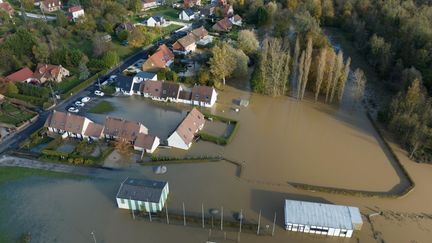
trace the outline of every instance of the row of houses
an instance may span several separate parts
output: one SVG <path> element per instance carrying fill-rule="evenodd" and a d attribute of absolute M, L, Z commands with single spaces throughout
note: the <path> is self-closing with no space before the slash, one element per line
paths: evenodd
<path fill-rule="evenodd" d="M 70 71 L 60 65 L 42 64 L 38 64 L 36 67 L 34 72 L 27 67 L 25 67 L 5 77 L 5 81 L 18 82 L 24 82 L 31 83 L 40 84 L 44 83 L 48 81 L 60 83 L 64 78 L 70 75 Z"/>
<path fill-rule="evenodd" d="M 119 118 L 111 117 L 106 117 L 105 124 L 103 125 L 96 123 L 85 117 L 65 112 L 54 111 L 45 122 L 45 126 L 50 133 L 61 134 L 63 138 L 69 137 L 81 139 L 85 139 L 98 140 L 103 138 L 108 140 L 119 139 L 129 142 L 134 145 L 134 149 L 140 151 L 148 153 L 153 153 L 160 144 L 160 139 L 156 136 L 150 135 L 148 130 L 144 125 L 139 122 L 131 121 Z"/>
<path fill-rule="evenodd" d="M 216 103 L 218 94 L 214 88 L 208 86 L 196 85 L 191 88 L 188 88 L 181 84 L 176 82 L 157 80 L 157 75 L 152 73 L 140 72 L 135 77 L 121 75 L 116 78 L 116 91 L 126 95 L 140 95 L 156 101 L 180 103 L 204 107 L 211 107 Z"/>

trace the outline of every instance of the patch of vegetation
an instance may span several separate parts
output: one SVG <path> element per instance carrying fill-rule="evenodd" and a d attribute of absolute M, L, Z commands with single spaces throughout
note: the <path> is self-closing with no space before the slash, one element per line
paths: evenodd
<path fill-rule="evenodd" d="M 76 93 L 77 93 L 84 89 L 88 87 L 99 77 L 105 73 L 105 70 L 104 70 L 94 75 L 88 79 L 82 82 L 70 89 L 61 94 L 61 98 L 64 99 L 65 99 Z"/>
<path fill-rule="evenodd" d="M 45 134 L 45 130 L 44 128 L 40 128 L 29 136 L 26 140 L 23 141 L 20 145 L 21 148 L 30 149 L 40 144 L 42 144 L 50 142 L 53 139 L 46 135 Z"/>
<path fill-rule="evenodd" d="M 13 125 L 18 126 L 24 122 L 29 120 L 35 116 L 35 114 L 34 113 L 18 107 L 8 102 L 5 102 L 0 105 L 0 122 Z"/>
<path fill-rule="evenodd" d="M 169 7 L 165 6 L 161 6 L 163 7 L 160 7 L 152 9 L 146 11 L 145 14 L 146 17 L 150 17 L 154 15 L 160 15 L 164 17 L 168 20 L 178 20 L 178 18 L 180 11 L 176 9 Z"/>
<path fill-rule="evenodd" d="M 103 92 L 107 95 L 111 95 L 115 93 L 116 91 L 115 86 L 113 85 L 105 85 L 101 87 L 101 91 Z"/>
<path fill-rule="evenodd" d="M 110 102 L 106 101 L 100 101 L 100 102 L 89 110 L 90 113 L 95 113 L 99 114 L 106 113 L 113 111 L 114 109 L 113 105 Z"/>
<path fill-rule="evenodd" d="M 0 186 L 8 182 L 10 182 L 26 178 L 27 177 L 36 176 L 51 177 L 72 178 L 83 178 L 82 176 L 68 173 L 59 172 L 55 172 L 38 169 L 34 169 L 17 167 L 0 167 Z"/>
<path fill-rule="evenodd" d="M 232 140 L 237 131 L 239 126 L 239 122 L 233 119 L 228 118 L 215 115 L 208 113 L 203 113 L 206 118 L 206 119 L 210 119 L 214 121 L 219 121 L 225 123 L 234 125 L 234 127 L 230 134 L 227 136 L 215 136 L 207 133 L 201 132 L 198 133 L 201 139 L 218 144 L 219 145 L 228 145 Z"/>

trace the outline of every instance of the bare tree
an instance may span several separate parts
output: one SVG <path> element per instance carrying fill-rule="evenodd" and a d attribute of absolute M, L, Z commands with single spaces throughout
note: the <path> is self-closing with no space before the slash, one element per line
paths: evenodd
<path fill-rule="evenodd" d="M 317 77 L 315 85 L 315 102 L 317 102 L 321 87 L 322 82 L 324 77 L 324 73 L 326 65 L 327 48 L 322 48 L 320 52 L 319 61 L 317 71 Z"/>
<path fill-rule="evenodd" d="M 364 93 L 366 82 L 367 81 L 364 73 L 362 69 L 357 68 L 354 73 L 353 76 L 353 98 L 358 102 L 360 102 L 364 95 Z"/>
<path fill-rule="evenodd" d="M 313 47 L 312 38 L 309 37 L 307 42 L 307 46 L 305 56 L 304 70 L 303 77 L 302 86 L 301 97 L 301 101 L 304 97 L 304 95 L 308 80 L 310 69 L 311 64 L 312 60 L 312 53 Z"/>
<path fill-rule="evenodd" d="M 346 62 L 344 70 L 342 76 L 340 80 L 340 83 L 338 87 L 338 101 L 341 101 L 344 93 L 345 86 L 349 76 L 350 66 L 351 62 L 351 58 L 349 56 Z"/>

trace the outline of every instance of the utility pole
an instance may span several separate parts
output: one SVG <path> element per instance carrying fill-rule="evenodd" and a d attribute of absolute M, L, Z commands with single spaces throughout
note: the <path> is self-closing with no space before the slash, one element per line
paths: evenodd
<path fill-rule="evenodd" d="M 257 235 L 259 235 L 260 229 L 260 225 L 261 215 L 261 211 L 260 209 L 259 215 L 258 224 L 257 231 Z"/>
<path fill-rule="evenodd" d="M 274 236 L 275 230 L 276 216 L 276 212 L 275 212 L 273 224 L 272 232 L 272 236 Z"/>
<path fill-rule="evenodd" d="M 129 200 L 130 200 L 129 203 L 130 201 L 130 206 L 133 218 L 134 220 L 135 218 L 135 216 L 132 204 L 131 196 Z"/>
<path fill-rule="evenodd" d="M 205 228 L 204 215 L 204 207 L 202 202 L 202 228 Z"/>
<path fill-rule="evenodd" d="M 186 221 L 185 212 L 185 208 L 184 201 L 182 205 L 183 207 L 183 212 L 184 226 L 186 226 Z"/>
<path fill-rule="evenodd" d="M 221 223 L 220 228 L 221 226 L 221 231 L 223 231 L 223 205 L 221 208 Z"/>
<path fill-rule="evenodd" d="M 242 226 L 243 216 L 242 209 L 241 209 L 239 217 L 240 217 L 240 218 L 239 232 L 240 234 L 242 230 Z"/>
<path fill-rule="evenodd" d="M 166 216 L 167 224 L 171 224 L 169 223 L 169 219 L 168 212 L 167 203 L 165 203 Z"/>
<path fill-rule="evenodd" d="M 148 210 L 150 222 L 152 222 L 152 218 L 151 213 L 150 204 L 147 198 L 147 202 L 149 210 Z"/>
<path fill-rule="evenodd" d="M 94 243 L 97 243 L 96 237 L 94 231 L 91 232 L 91 233 Z"/>

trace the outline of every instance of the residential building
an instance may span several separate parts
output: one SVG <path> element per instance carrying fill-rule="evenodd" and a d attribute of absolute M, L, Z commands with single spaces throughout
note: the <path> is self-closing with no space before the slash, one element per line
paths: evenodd
<path fill-rule="evenodd" d="M 12 17 L 14 15 L 15 11 L 14 9 L 9 2 L 5 1 L 2 1 L 0 0 L 0 11 L 2 10 L 8 13 L 9 17 Z"/>
<path fill-rule="evenodd" d="M 160 144 L 160 140 L 157 136 L 153 136 L 148 134 L 139 133 L 134 143 L 134 149 L 138 151 L 142 151 L 142 155 L 144 155 L 144 153 L 153 153 L 157 148 Z"/>
<path fill-rule="evenodd" d="M 360 230 L 362 226 L 363 222 L 358 208 L 354 207 L 327 204 L 292 200 L 285 200 L 285 229 L 291 231 L 324 235 L 346 237 L 348 238 L 352 236 L 354 230 Z"/>
<path fill-rule="evenodd" d="M 140 1 L 142 2 L 142 9 L 144 10 L 153 9 L 151 8 L 156 8 L 158 5 L 157 1 L 155 0 L 144 0 Z"/>
<path fill-rule="evenodd" d="M 233 16 L 234 12 L 233 6 L 230 4 L 225 4 L 221 6 L 223 7 L 222 8 L 223 16 L 225 17 L 229 17 Z"/>
<path fill-rule="evenodd" d="M 218 94 L 214 88 L 207 86 L 197 85 L 192 88 L 191 97 L 192 104 L 194 105 L 206 107 L 211 107 L 216 103 L 217 97 Z"/>
<path fill-rule="evenodd" d="M 57 82 L 57 83 L 62 81 L 64 77 L 69 76 L 70 72 L 66 69 L 60 65 L 42 64 L 38 64 L 33 74 L 32 80 L 33 79 L 35 79 L 41 83 L 45 83 L 47 81 Z"/>
<path fill-rule="evenodd" d="M 155 73 L 153 73 L 141 71 L 142 72 L 138 72 L 134 77 L 135 80 L 133 81 L 136 83 L 148 80 L 155 81 L 157 80 L 157 74 Z"/>
<path fill-rule="evenodd" d="M 213 38 L 213 37 L 209 35 L 208 31 L 203 26 L 200 27 L 195 29 L 191 31 L 191 34 L 195 37 L 196 43 L 197 45 L 201 45 L 204 46 L 212 42 Z"/>
<path fill-rule="evenodd" d="M 242 18 L 237 14 L 229 18 L 232 24 L 238 26 L 242 26 Z"/>
<path fill-rule="evenodd" d="M 201 0 L 184 0 L 183 3 L 183 7 L 187 9 L 187 8 L 191 8 L 195 6 L 201 6 Z"/>
<path fill-rule="evenodd" d="M 158 50 L 146 60 L 143 64 L 142 69 L 143 71 L 152 72 L 157 72 L 157 71 L 168 67 L 173 63 L 174 59 L 174 55 L 164 43 L 163 45 L 159 46 Z"/>
<path fill-rule="evenodd" d="M 84 9 L 79 5 L 75 6 L 73 6 L 69 8 L 68 9 L 68 16 L 69 20 L 71 20 L 75 22 L 80 18 L 84 17 L 85 13 L 84 14 Z"/>
<path fill-rule="evenodd" d="M 208 17 L 214 15 L 216 7 L 214 6 L 216 5 L 209 4 L 200 9 L 200 15 L 203 17 Z"/>
<path fill-rule="evenodd" d="M 40 7 L 43 12 L 48 12 L 48 13 L 60 10 L 62 5 L 61 1 L 59 0 L 44 0 L 40 2 Z"/>
<path fill-rule="evenodd" d="M 204 115 L 195 108 L 193 108 L 184 119 L 177 128 L 170 136 L 168 139 L 168 145 L 177 148 L 187 150 L 191 147 L 192 143 L 197 132 L 203 128 L 205 123 L 205 119 Z"/>
<path fill-rule="evenodd" d="M 45 127 L 47 127 L 49 132 L 61 134 L 63 138 L 69 137 L 80 138 L 80 139 L 84 138 L 84 133 L 89 125 L 94 122 L 85 117 L 69 113 L 61 112 L 54 110 L 52 114 L 48 118 L 45 123 Z"/>
<path fill-rule="evenodd" d="M 148 134 L 148 129 L 144 125 L 139 122 L 131 121 L 120 118 L 106 117 L 103 133 L 103 136 L 108 139 L 122 139 L 129 142 L 133 143 L 136 139 L 139 133 Z"/>
<path fill-rule="evenodd" d="M 230 20 L 226 17 L 222 19 L 215 23 L 212 27 L 213 30 L 219 32 L 229 32 L 231 30 L 232 26 L 232 24 Z"/>
<path fill-rule="evenodd" d="M 163 210 L 165 203 L 169 193 L 169 189 L 168 182 L 162 181 L 148 180 L 131 178 L 127 178 L 126 180 L 121 183 L 119 190 L 116 197 L 118 208 L 148 212 L 155 213 Z"/>
<path fill-rule="evenodd" d="M 155 27 L 162 26 L 166 24 L 166 21 L 164 17 L 162 16 L 153 16 L 149 18 L 146 21 L 146 25 L 150 27 Z"/>
<path fill-rule="evenodd" d="M 89 123 L 84 133 L 84 138 L 88 138 L 94 140 L 98 140 L 102 137 L 104 126 L 96 123 L 91 122 L 93 123 Z"/>
<path fill-rule="evenodd" d="M 30 82 L 32 79 L 33 75 L 33 71 L 32 71 L 27 67 L 25 67 L 5 77 L 6 82 L 7 81 L 16 82 Z"/>
<path fill-rule="evenodd" d="M 130 32 L 135 29 L 135 26 L 131 23 L 121 23 L 117 25 L 114 30 L 116 34 L 117 34 L 123 31 L 127 31 Z"/>
<path fill-rule="evenodd" d="M 189 9 L 182 10 L 179 15 L 179 19 L 181 20 L 188 21 L 195 19 L 195 14 L 192 9 L 189 8 Z"/>
<path fill-rule="evenodd" d="M 186 54 L 190 53 L 195 51 L 196 47 L 196 38 L 193 34 L 189 33 L 189 34 L 177 40 L 173 45 L 173 50 L 175 53 Z"/>
<path fill-rule="evenodd" d="M 116 92 L 122 92 L 124 96 L 125 95 L 132 95 L 134 92 L 133 93 L 134 77 L 132 76 L 118 75 L 115 81 L 115 84 Z"/>

